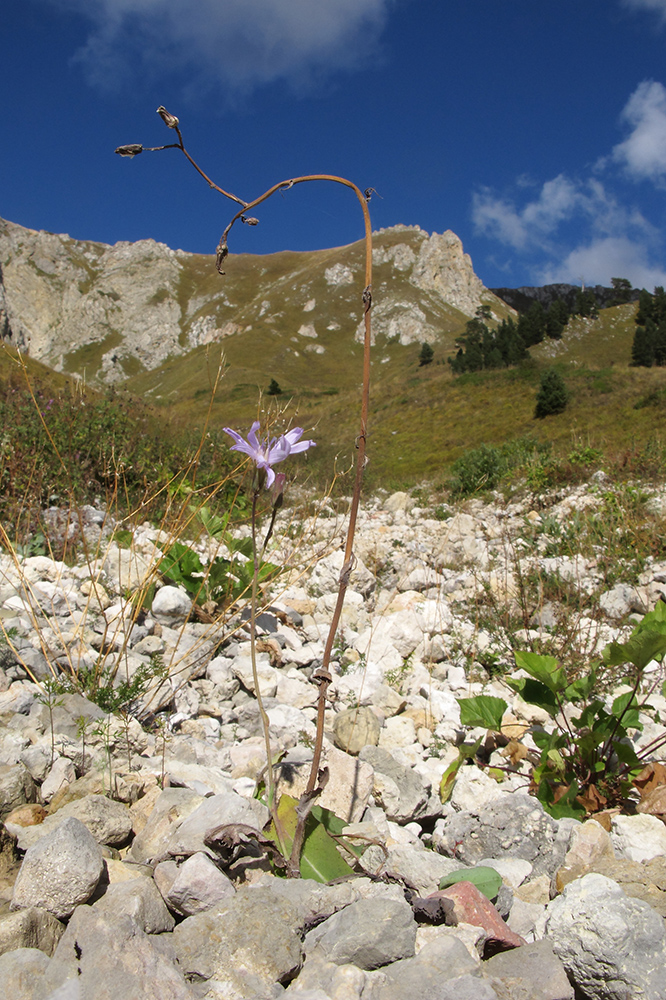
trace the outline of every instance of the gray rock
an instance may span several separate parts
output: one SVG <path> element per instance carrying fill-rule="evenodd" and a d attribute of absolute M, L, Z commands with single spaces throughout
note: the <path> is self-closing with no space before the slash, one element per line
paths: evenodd
<path fill-rule="evenodd" d="M 51 814 L 40 825 L 23 828 L 18 834 L 17 842 L 20 849 L 25 850 L 37 843 L 44 836 L 58 828 L 66 818 L 73 817 L 81 821 L 87 828 L 99 844 L 114 846 L 122 846 L 128 839 L 132 830 L 131 815 L 127 806 L 103 795 L 92 794 L 66 803 L 62 808 Z"/>
<path fill-rule="evenodd" d="M 376 714 L 371 708 L 361 706 L 354 709 L 347 709 L 340 712 L 335 717 L 333 730 L 336 745 L 345 752 L 356 755 L 366 745 L 376 746 L 379 739 L 381 724 Z"/>
<path fill-rule="evenodd" d="M 387 853 L 378 846 L 372 845 L 363 853 L 362 864 L 364 870 L 374 875 L 386 873 L 396 874 L 420 895 L 425 896 L 438 890 L 440 881 L 444 877 L 461 868 L 460 862 L 429 850 L 419 849 L 410 845 L 389 847 Z"/>
<path fill-rule="evenodd" d="M 566 841 L 557 839 L 557 825 L 536 799 L 520 792 L 505 794 L 478 809 L 478 814 L 465 813 L 453 814 L 439 824 L 435 840 L 438 850 L 454 854 L 468 865 L 475 865 L 485 858 L 520 858 L 533 864 L 533 877 L 545 873 L 552 875 L 562 863 L 566 848 Z"/>
<path fill-rule="evenodd" d="M 216 827 L 227 824 L 246 824 L 261 832 L 269 819 L 269 810 L 256 799 L 247 799 L 234 792 L 207 797 L 180 825 L 168 840 L 167 851 L 171 856 L 190 855 L 200 852 L 214 854 L 204 843 L 204 838 L 207 832 Z"/>
<path fill-rule="evenodd" d="M 36 801 L 36 787 L 32 777 L 26 766 L 22 763 L 10 764 L 0 764 L 0 819 L 4 818 L 14 809 L 23 804 Z"/>
<path fill-rule="evenodd" d="M 26 947 L 0 954 L 0 981 L 4 995 L 9 1000 L 43 1000 L 47 995 L 45 980 L 45 972 L 50 960 L 44 952 L 36 948 Z"/>
<path fill-rule="evenodd" d="M 293 997 L 297 1000 L 329 1000 L 333 997 L 345 998 L 343 1000 L 360 1000 L 363 995 L 372 1000 L 377 1000 L 371 975 L 353 965 L 339 965 L 326 961 L 320 956 L 316 954 L 306 960 L 297 978 L 284 993 L 285 998 Z"/>
<path fill-rule="evenodd" d="M 78 982 L 81 1000 L 194 1000 L 194 996 L 180 971 L 158 945 L 157 941 L 144 933 L 131 918 L 103 914 L 88 906 L 79 906 L 73 915 L 46 972 L 46 981 L 50 989 L 54 991 L 73 981 Z"/>
<path fill-rule="evenodd" d="M 32 745 L 25 748 L 21 754 L 21 762 L 26 766 L 34 780 L 42 783 L 51 766 L 51 750 L 45 746 L 36 745 Z"/>
<path fill-rule="evenodd" d="M 608 617 L 617 620 L 622 620 L 633 611 L 644 614 L 648 609 L 636 588 L 623 583 L 618 583 L 612 589 L 601 594 L 599 598 L 599 605 Z"/>
<path fill-rule="evenodd" d="M 183 865 L 177 868 L 167 890 L 163 891 L 159 881 L 157 872 L 161 865 L 155 870 L 155 879 L 166 903 L 172 911 L 185 916 L 190 916 L 211 908 L 225 898 L 235 893 L 235 887 L 228 877 L 216 867 L 205 853 L 196 853 L 187 858 Z M 174 862 L 165 862 L 163 866 L 169 866 Z"/>
<path fill-rule="evenodd" d="M 666 828 L 657 816 L 642 814 L 630 816 L 621 815 L 614 817 L 612 824 L 611 839 L 616 856 L 638 862 L 642 862 L 658 857 L 666 855 Z"/>
<path fill-rule="evenodd" d="M 376 898 L 359 900 L 336 913 L 307 934 L 305 941 L 306 952 L 310 954 L 316 949 L 329 961 L 339 964 L 351 963 L 363 969 L 371 970 L 414 955 L 417 928 L 411 907 L 404 901 Z"/>
<path fill-rule="evenodd" d="M 16 949 L 38 949 L 51 956 L 65 928 L 63 924 L 47 910 L 36 907 L 26 909 L 7 914 L 0 917 L 0 955 Z"/>
<path fill-rule="evenodd" d="M 479 972 L 478 962 L 474 959 L 461 941 L 452 936 L 441 936 L 423 947 L 416 957 L 396 962 L 383 969 L 387 982 L 378 989 L 377 1000 L 406 1000 L 406 998 L 426 998 L 436 1000 L 442 995 L 441 991 L 450 980 L 469 975 L 474 977 L 477 987 L 482 991 L 485 984 L 478 976 Z"/>
<path fill-rule="evenodd" d="M 41 787 L 40 792 L 41 800 L 46 803 L 50 802 L 58 792 L 76 780 L 76 772 L 74 766 L 70 760 L 64 757 L 57 756 L 48 774 Z"/>
<path fill-rule="evenodd" d="M 664 967 L 666 963 L 666 935 L 663 918 L 645 902 L 627 897 L 616 883 L 598 874 L 589 874 L 566 886 L 562 894 L 549 904 L 546 933 L 552 941 L 554 952 L 561 960 L 570 978 L 582 995 L 590 1000 L 624 1000 L 628 997 L 640 997 L 644 1000 L 664 1000 Z"/>
<path fill-rule="evenodd" d="M 131 860 L 140 863 L 153 863 L 168 857 L 167 845 L 175 830 L 204 801 L 202 796 L 189 789 L 179 788 L 167 788 L 160 793 L 151 812 L 145 827 L 136 837 L 130 851 Z"/>
<path fill-rule="evenodd" d="M 78 740 L 79 719 L 82 717 L 90 721 L 103 720 L 107 716 L 101 708 L 81 695 L 75 694 L 58 695 L 57 703 L 52 707 L 53 727 L 54 732 L 68 736 L 71 740 Z M 46 732 L 50 732 L 51 722 L 47 706 L 36 702 L 31 708 L 30 717 L 41 723 Z"/>
<path fill-rule="evenodd" d="M 317 924 L 339 910 L 358 900 L 360 891 L 366 882 L 365 878 L 328 885 L 309 879 L 287 879 L 277 878 L 271 875 L 265 875 L 253 886 L 272 893 L 276 898 L 285 900 L 296 909 L 298 914 L 299 928 Z"/>
<path fill-rule="evenodd" d="M 112 916 L 129 916 L 147 935 L 173 931 L 175 922 L 152 878 L 140 877 L 121 882 L 112 883 L 101 898 L 94 903 L 94 910 Z"/>
<path fill-rule="evenodd" d="M 322 766 L 327 766 L 329 773 L 329 779 L 322 794 L 317 800 L 317 804 L 332 811 L 337 816 L 347 822 L 356 822 L 360 819 L 366 807 L 373 789 L 374 772 L 370 764 L 348 754 L 325 741 L 322 759 Z M 291 754 L 283 761 L 278 770 L 278 793 L 285 792 L 297 800 L 306 789 L 312 756 L 311 750 L 307 750 L 295 761 Z"/>
<path fill-rule="evenodd" d="M 206 980 L 213 979 L 227 984 L 227 996 L 236 999 L 260 994 L 276 983 L 289 981 L 301 966 L 302 948 L 298 931 L 299 917 L 296 908 L 285 900 L 280 900 L 269 890 L 258 887 L 241 891 L 214 908 L 186 919 L 173 930 L 173 941 L 180 967 L 189 978 Z"/>
<path fill-rule="evenodd" d="M 77 905 L 87 901 L 95 890 L 103 870 L 102 854 L 98 845 L 88 830 L 79 820 L 69 817 L 56 830 L 44 837 L 27 851 L 15 883 L 11 906 L 13 910 L 36 906 L 47 910 L 60 919 L 70 916 Z"/>
<path fill-rule="evenodd" d="M 428 792 L 419 775 L 414 771 L 398 762 L 389 752 L 381 748 L 367 746 L 359 752 L 359 759 L 371 764 L 375 773 L 373 794 L 377 803 L 383 807 L 388 819 L 404 823 L 418 818 L 426 809 L 428 801 Z"/>
<path fill-rule="evenodd" d="M 561 960 L 554 954 L 552 944 L 549 940 L 545 939 L 522 947 L 499 953 L 483 963 L 482 967 L 483 975 L 488 978 L 502 997 L 505 992 L 513 997 L 512 989 L 519 983 L 521 1000 L 573 1000 L 574 992 Z"/>

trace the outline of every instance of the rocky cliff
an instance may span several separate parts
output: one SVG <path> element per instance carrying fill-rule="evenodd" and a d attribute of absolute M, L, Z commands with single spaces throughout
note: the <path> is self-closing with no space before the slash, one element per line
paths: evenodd
<path fill-rule="evenodd" d="M 320 331 L 348 328 L 357 334 L 361 320 L 360 293 L 363 283 L 362 244 L 309 253 L 231 256 L 226 278 L 217 276 L 211 257 L 176 251 L 152 240 L 108 245 L 27 229 L 0 219 L 0 337 L 57 370 L 108 383 L 160 366 L 170 357 L 181 355 L 205 343 L 243 334 L 260 326 L 298 341 L 319 354 L 325 349 L 316 342 Z M 375 337 L 407 344 L 435 340 L 458 331 L 481 304 L 488 304 L 498 318 L 507 314 L 508 306 L 484 287 L 456 235 L 451 232 L 429 235 L 418 227 L 399 226 L 376 233 L 374 253 Z"/>

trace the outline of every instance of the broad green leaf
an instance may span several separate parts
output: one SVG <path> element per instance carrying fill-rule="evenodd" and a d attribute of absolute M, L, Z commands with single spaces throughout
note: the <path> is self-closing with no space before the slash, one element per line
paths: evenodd
<path fill-rule="evenodd" d="M 546 711 L 554 718 L 559 710 L 554 694 L 545 684 L 532 678 L 506 678 L 507 684 L 519 694 L 525 702 L 532 704 Z"/>
<path fill-rule="evenodd" d="M 324 883 L 353 874 L 353 870 L 342 857 L 334 841 L 327 832 L 323 822 L 319 821 L 311 813 L 306 822 L 306 830 L 301 858 L 300 868 L 302 877 Z M 297 823 L 296 807 L 299 802 L 290 796 L 283 794 L 280 798 L 278 809 L 278 819 L 280 826 L 280 834 L 279 838 L 273 823 L 269 829 L 268 837 L 275 842 L 283 854 L 288 857 L 291 851 Z"/>
<path fill-rule="evenodd" d="M 318 822 L 322 824 L 328 833 L 334 837 L 340 837 L 343 843 L 343 847 L 352 854 L 360 858 L 364 852 L 367 845 L 357 845 L 351 844 L 347 838 L 343 836 L 343 830 L 349 824 L 341 819 L 330 810 L 317 805 L 314 805 L 311 811 L 311 816 Z"/>
<path fill-rule="evenodd" d="M 502 884 L 502 878 L 496 870 L 487 866 L 476 866 L 478 867 L 457 870 L 442 878 L 439 884 L 440 891 L 462 881 L 469 881 L 491 901 L 497 897 Z"/>
<path fill-rule="evenodd" d="M 541 750 L 564 746 L 566 741 L 565 735 L 556 730 L 551 733 L 538 729 L 534 729 L 531 734 L 536 745 Z"/>
<path fill-rule="evenodd" d="M 564 700 L 574 702 L 588 699 L 596 682 L 596 671 L 594 667 L 591 667 L 587 675 L 575 681 L 568 685 L 564 692 Z"/>
<path fill-rule="evenodd" d="M 597 699 L 586 706 L 581 713 L 580 717 L 576 721 L 576 728 L 581 729 L 585 728 L 603 732 L 607 730 L 610 725 L 614 725 L 615 721 L 606 711 L 602 702 Z"/>
<path fill-rule="evenodd" d="M 636 631 L 640 631 L 646 628 L 650 629 L 654 628 L 657 631 L 666 628 L 666 601 L 658 600 L 653 610 L 645 614 L 637 626 Z"/>
<path fill-rule="evenodd" d="M 643 729 L 639 719 L 639 706 L 635 694 L 631 691 L 618 696 L 613 702 L 611 711 L 614 717 L 620 720 L 622 725 L 625 729 L 630 728 L 634 728 Z"/>
<path fill-rule="evenodd" d="M 610 642 L 603 651 L 604 662 L 611 666 L 616 666 L 631 663 L 640 671 L 653 659 L 661 659 L 666 651 L 666 632 L 649 629 L 643 629 L 634 633 L 625 643 Z"/>
<path fill-rule="evenodd" d="M 585 814 L 585 809 L 580 803 L 576 802 L 576 796 L 581 793 L 577 782 L 572 781 L 564 795 L 558 799 L 558 803 L 554 802 L 554 790 L 547 780 L 541 781 L 537 790 L 537 797 L 542 803 L 547 812 L 555 819 L 570 817 L 581 819 Z"/>
<path fill-rule="evenodd" d="M 567 686 L 565 671 L 558 665 L 558 660 L 554 657 L 523 651 L 515 650 L 514 655 L 517 666 L 523 669 L 534 678 L 542 683 L 555 694 L 562 694 Z"/>
<path fill-rule="evenodd" d="M 613 742 L 613 752 L 621 763 L 633 767 L 640 767 L 644 765 L 639 759 L 632 745 L 622 740 L 618 740 Z"/>
<path fill-rule="evenodd" d="M 462 724 L 471 727 L 481 726 L 494 731 L 500 731 L 502 718 L 507 708 L 507 704 L 503 699 L 486 695 L 481 695 L 469 698 L 458 699 Z"/>

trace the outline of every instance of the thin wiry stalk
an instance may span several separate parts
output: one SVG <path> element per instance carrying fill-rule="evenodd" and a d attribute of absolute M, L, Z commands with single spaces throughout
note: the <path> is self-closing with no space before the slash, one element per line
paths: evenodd
<path fill-rule="evenodd" d="M 245 214 L 278 192 L 306 182 L 321 181 L 339 184 L 352 190 L 360 203 L 364 218 L 365 262 L 365 277 L 362 298 L 364 313 L 364 341 L 360 428 L 356 443 L 355 479 L 350 509 L 343 564 L 339 579 L 338 595 L 329 630 L 321 665 L 311 678 L 319 688 L 315 747 L 307 787 L 297 807 L 297 822 L 291 855 L 288 864 L 288 874 L 296 878 L 300 873 L 300 860 L 307 818 L 314 802 L 328 776 L 326 771 L 320 771 L 324 732 L 324 720 L 327 690 L 332 680 L 329 667 L 332 651 L 355 558 L 353 547 L 364 470 L 366 463 L 367 427 L 369 403 L 372 287 L 372 232 L 368 203 L 372 189 L 362 192 L 358 186 L 346 178 L 329 174 L 311 174 L 280 181 L 254 200 L 246 201 L 218 186 L 203 170 L 185 148 L 178 119 L 161 106 L 157 112 L 167 126 L 177 132 L 178 142 L 159 147 L 149 147 L 145 151 L 158 151 L 172 148 L 179 149 L 209 186 L 230 200 L 241 206 L 224 230 L 217 247 L 216 264 L 219 273 L 223 274 L 222 265 L 228 254 L 228 237 L 233 227 L 239 220 L 248 225 L 256 225 L 258 220 Z M 254 657 L 254 613 L 252 609 L 251 630 L 256 693 L 259 703 L 267 749 L 269 782 L 273 781 L 267 718 L 262 710 Z M 120 155 L 132 157 L 144 151 L 143 145 L 120 146 L 116 151 Z M 256 605 L 256 584 L 253 589 L 253 610 Z M 256 502 L 256 493 L 253 498 L 253 521 Z M 269 786 L 269 803 L 272 791 Z M 271 803 L 276 810 L 277 803 Z"/>

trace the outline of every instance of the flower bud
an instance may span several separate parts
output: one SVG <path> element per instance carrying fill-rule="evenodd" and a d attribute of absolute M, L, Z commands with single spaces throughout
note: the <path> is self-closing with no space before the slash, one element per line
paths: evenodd
<path fill-rule="evenodd" d="M 130 158 L 143 152 L 143 148 L 141 144 L 130 144 L 122 146 L 115 149 L 115 153 L 125 157 L 129 157 Z"/>
<path fill-rule="evenodd" d="M 162 106 L 157 108 L 157 112 L 168 127 L 174 129 L 178 127 L 179 123 L 179 119 L 170 113 Z"/>
<path fill-rule="evenodd" d="M 282 507 L 284 498 L 284 489 L 286 482 L 286 474 L 282 473 L 276 473 L 274 482 L 271 488 L 273 507 L 276 511 Z"/>

